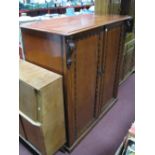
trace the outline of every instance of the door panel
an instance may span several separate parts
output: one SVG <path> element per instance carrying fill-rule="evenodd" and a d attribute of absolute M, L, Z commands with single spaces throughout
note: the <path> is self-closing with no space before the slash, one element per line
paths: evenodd
<path fill-rule="evenodd" d="M 117 64 L 118 66 L 117 62 L 120 48 L 119 49 L 120 45 L 121 27 L 121 25 L 117 26 L 108 28 L 108 26 L 105 33 L 105 38 L 104 45 L 105 43 L 103 58 L 103 66 L 104 72 L 102 82 L 102 97 L 101 108 L 103 108 L 108 102 L 114 98 L 114 89 L 116 76 Z"/>
<path fill-rule="evenodd" d="M 77 43 L 77 54 L 76 58 L 77 72 L 76 82 L 77 96 L 77 125 L 78 133 L 79 135 L 86 126 L 93 120 L 94 114 L 95 94 L 96 83 L 96 79 L 97 57 L 97 36 L 92 36 Z"/>
<path fill-rule="evenodd" d="M 97 64 L 98 41 L 98 37 L 97 35 L 93 35 L 88 37 L 75 41 L 76 46 L 76 50 L 73 53 L 72 58 L 73 62 L 69 70 L 70 70 L 69 74 L 70 84 L 71 82 L 70 87 L 73 91 L 70 91 L 72 102 L 74 102 L 74 108 L 75 112 L 74 116 L 75 128 L 75 138 L 78 138 L 85 130 L 88 126 L 94 119 L 94 114 L 95 96 L 96 84 Z"/>

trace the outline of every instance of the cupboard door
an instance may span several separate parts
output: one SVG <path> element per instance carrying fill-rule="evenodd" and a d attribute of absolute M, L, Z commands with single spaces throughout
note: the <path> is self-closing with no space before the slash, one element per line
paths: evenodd
<path fill-rule="evenodd" d="M 102 87 L 102 93 L 101 108 L 103 111 L 103 108 L 115 98 L 115 89 L 118 89 L 117 82 L 117 78 L 119 62 L 120 47 L 121 35 L 121 31 L 122 27 L 119 23 L 119 25 L 114 25 L 114 27 L 107 26 L 105 29 L 104 49 L 103 54 L 103 65 L 102 63 L 103 70 Z"/>
<path fill-rule="evenodd" d="M 97 67 L 98 39 L 98 35 L 96 34 L 97 35 L 92 35 L 88 37 L 79 38 L 79 39 L 74 41 L 75 46 L 75 50 L 73 52 L 71 57 L 72 63 L 68 69 L 68 91 L 68 97 L 69 99 L 68 104 L 72 105 L 73 109 L 71 109 L 75 112 L 71 112 L 73 116 L 74 120 L 71 120 L 75 123 L 73 125 L 75 130 L 74 133 L 74 138 L 76 139 L 81 135 L 94 119 L 95 98 L 96 85 Z"/>

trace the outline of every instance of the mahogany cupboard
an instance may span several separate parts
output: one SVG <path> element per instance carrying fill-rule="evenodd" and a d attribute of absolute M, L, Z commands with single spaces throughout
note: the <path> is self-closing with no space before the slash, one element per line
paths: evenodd
<path fill-rule="evenodd" d="M 63 84 L 65 104 L 66 127 L 67 139 L 65 146 L 70 151 L 88 132 L 108 109 L 113 105 L 117 98 L 117 94 L 119 77 L 119 73 L 121 54 L 121 49 L 122 49 L 125 31 L 130 30 L 131 22 L 131 17 L 127 16 L 106 16 L 84 15 L 77 15 L 79 16 L 61 18 L 48 20 L 29 24 L 21 26 L 24 51 L 26 60 L 60 74 L 63 75 Z"/>

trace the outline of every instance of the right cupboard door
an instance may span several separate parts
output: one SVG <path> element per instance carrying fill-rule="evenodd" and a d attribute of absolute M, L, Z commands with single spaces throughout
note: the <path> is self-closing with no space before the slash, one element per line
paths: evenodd
<path fill-rule="evenodd" d="M 117 95 L 118 84 L 117 83 L 119 71 L 120 52 L 122 33 L 122 24 L 119 24 L 111 26 L 112 25 L 110 25 L 105 28 L 104 38 L 103 43 L 102 60 L 102 64 L 101 64 L 103 72 L 102 80 L 101 85 L 101 101 L 100 106 L 101 104 L 100 110 L 102 111 L 114 100 Z"/>

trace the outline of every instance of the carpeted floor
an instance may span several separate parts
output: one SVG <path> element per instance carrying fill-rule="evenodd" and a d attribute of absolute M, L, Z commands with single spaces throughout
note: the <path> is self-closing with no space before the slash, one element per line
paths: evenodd
<path fill-rule="evenodd" d="M 81 142 L 74 150 L 72 153 L 63 153 L 59 151 L 54 155 L 114 155 L 115 152 L 119 146 L 122 141 L 128 130 L 135 118 L 135 75 L 133 74 L 120 86 L 118 94 L 118 100 L 116 104 L 113 107 L 101 120 Z M 32 153 L 20 143 L 19 148 L 19 155 L 31 155 L 34 153 Z"/>

